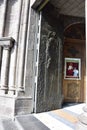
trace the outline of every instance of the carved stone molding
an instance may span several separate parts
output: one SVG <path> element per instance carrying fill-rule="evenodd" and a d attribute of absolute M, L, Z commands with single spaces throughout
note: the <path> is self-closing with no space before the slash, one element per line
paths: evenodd
<path fill-rule="evenodd" d="M 11 37 L 3 37 L 1 38 L 0 39 L 0 46 L 5 47 L 7 47 L 11 48 L 13 45 L 15 40 Z"/>

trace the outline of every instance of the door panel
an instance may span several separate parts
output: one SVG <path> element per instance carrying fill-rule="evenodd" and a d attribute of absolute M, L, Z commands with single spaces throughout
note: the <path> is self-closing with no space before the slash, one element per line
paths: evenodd
<path fill-rule="evenodd" d="M 85 53 L 85 42 L 84 40 L 70 39 L 66 38 L 68 39 L 65 39 L 64 44 L 64 53 L 63 51 L 64 56 L 63 54 L 64 59 L 67 58 L 80 58 L 81 60 L 81 80 L 75 79 L 77 80 L 71 79 L 64 79 L 64 72 L 65 74 L 64 65 L 66 63 L 63 63 L 63 88 L 64 102 L 84 102 L 85 96 L 84 97 L 85 85 L 85 61 L 86 56 Z"/>

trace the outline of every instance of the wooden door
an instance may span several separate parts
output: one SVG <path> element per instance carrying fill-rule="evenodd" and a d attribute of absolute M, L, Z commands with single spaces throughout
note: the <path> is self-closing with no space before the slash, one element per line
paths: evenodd
<path fill-rule="evenodd" d="M 67 38 L 66 40 L 65 38 L 64 44 L 63 61 L 64 61 L 63 66 L 63 88 L 64 102 L 84 102 L 85 98 L 85 77 L 86 65 L 85 61 L 86 57 L 85 50 L 85 40 L 71 39 Z M 72 77 L 64 77 L 66 76 L 65 73 L 66 70 L 65 69 L 66 65 L 65 67 L 66 64 L 65 63 L 65 58 L 76 59 L 80 59 L 80 69 L 79 67 L 80 71 L 80 78 Z"/>

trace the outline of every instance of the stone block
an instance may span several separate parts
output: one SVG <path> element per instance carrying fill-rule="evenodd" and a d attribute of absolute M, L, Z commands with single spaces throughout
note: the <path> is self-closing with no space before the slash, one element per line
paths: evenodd
<path fill-rule="evenodd" d="M 32 102 L 32 98 L 30 97 L 26 98 L 28 97 L 17 98 L 14 96 L 15 97 L 9 96 L 5 96 L 7 95 L 3 96 L 0 96 L 0 116 L 3 116 L 12 118 L 16 115 L 20 115 L 27 114 L 31 113 L 33 110 Z"/>
<path fill-rule="evenodd" d="M 26 98 L 28 97 L 26 97 L 22 98 L 24 97 L 16 99 L 15 104 L 15 115 L 19 115 L 28 114 L 32 112 L 33 112 L 32 99 L 31 97 Z"/>
<path fill-rule="evenodd" d="M 15 106 L 14 108 L 15 104 L 15 99 L 10 97 L 2 96 L 4 97 L 0 96 L 0 116 L 4 116 L 8 117 L 13 118 L 14 114 L 14 110 Z"/>

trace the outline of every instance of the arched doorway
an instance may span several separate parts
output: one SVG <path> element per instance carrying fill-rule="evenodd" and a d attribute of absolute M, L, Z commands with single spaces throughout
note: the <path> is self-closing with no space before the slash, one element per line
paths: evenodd
<path fill-rule="evenodd" d="M 85 88 L 86 90 L 85 86 L 86 64 L 86 56 L 85 39 L 85 24 L 81 23 L 76 23 L 74 24 L 69 26 L 65 29 L 64 34 L 64 44 L 63 59 L 64 63 L 63 68 L 63 88 L 64 102 L 85 102 Z"/>

